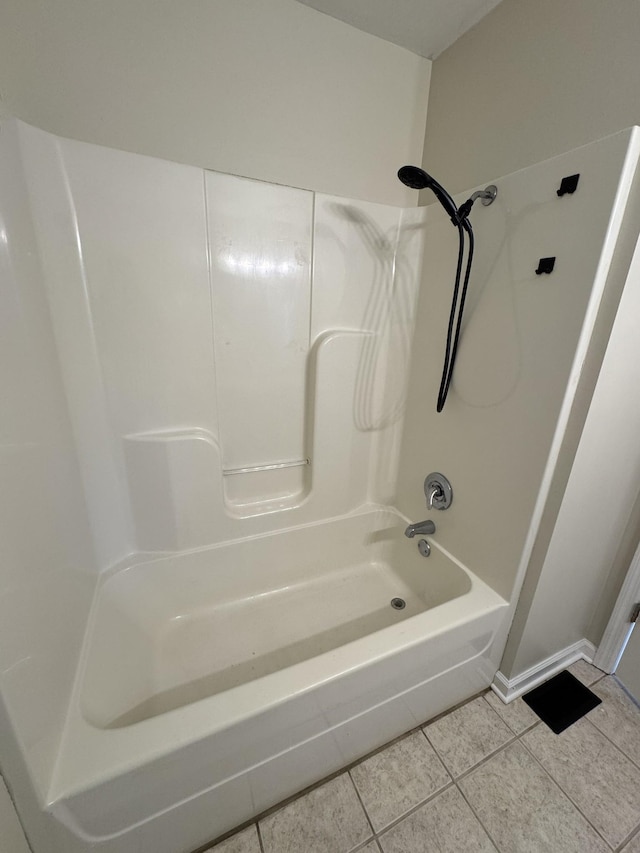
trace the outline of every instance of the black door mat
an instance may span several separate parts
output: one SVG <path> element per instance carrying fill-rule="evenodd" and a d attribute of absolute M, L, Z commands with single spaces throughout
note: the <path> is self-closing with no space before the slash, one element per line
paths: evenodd
<path fill-rule="evenodd" d="M 565 670 L 529 692 L 522 697 L 525 702 L 555 734 L 559 734 L 601 703 L 601 699 L 569 672 Z"/>

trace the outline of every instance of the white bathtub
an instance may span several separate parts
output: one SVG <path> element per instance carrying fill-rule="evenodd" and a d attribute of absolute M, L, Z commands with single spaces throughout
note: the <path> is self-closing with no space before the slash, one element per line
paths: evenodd
<path fill-rule="evenodd" d="M 86 647 L 49 799 L 49 810 L 64 827 L 67 849 L 177 853 L 194 849 L 489 684 L 497 667 L 494 640 L 508 605 L 500 596 L 439 548 L 431 536 L 432 554 L 426 560 L 403 534 L 407 521 L 393 510 L 372 508 L 359 514 L 132 566 L 107 578 L 100 588 L 89 625 Z M 407 603 L 403 610 L 392 609 L 390 601 L 397 596 Z"/>

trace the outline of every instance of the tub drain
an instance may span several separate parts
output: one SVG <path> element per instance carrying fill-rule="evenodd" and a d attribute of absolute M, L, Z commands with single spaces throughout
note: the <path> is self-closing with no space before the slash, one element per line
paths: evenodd
<path fill-rule="evenodd" d="M 391 600 L 391 607 L 397 610 L 405 609 L 406 603 L 404 599 L 396 597 Z"/>

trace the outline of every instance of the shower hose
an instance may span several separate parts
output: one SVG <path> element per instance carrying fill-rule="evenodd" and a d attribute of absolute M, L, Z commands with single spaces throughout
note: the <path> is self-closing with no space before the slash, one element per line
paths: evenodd
<path fill-rule="evenodd" d="M 437 412 L 441 412 L 445 404 L 447 397 L 455 363 L 464 308 L 472 264 L 474 248 L 474 237 L 472 227 L 466 216 L 462 215 L 456 223 L 458 230 L 459 242 L 456 274 L 449 319 L 442 376 L 437 401 Z M 464 258 L 465 244 L 465 233 L 468 237 L 468 247 L 466 267 L 461 292 L 460 287 Z"/>

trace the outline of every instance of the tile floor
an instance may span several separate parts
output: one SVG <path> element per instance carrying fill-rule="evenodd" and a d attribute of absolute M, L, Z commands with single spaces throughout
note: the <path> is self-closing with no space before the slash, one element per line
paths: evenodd
<path fill-rule="evenodd" d="M 603 703 L 559 736 L 552 733 L 520 698 L 506 706 L 490 691 L 396 741 L 337 776 L 264 816 L 257 822 L 210 848 L 211 853 L 394 853 L 594 853 L 640 853 L 640 711 L 614 680 L 582 660 L 569 669 L 603 699 Z"/>

